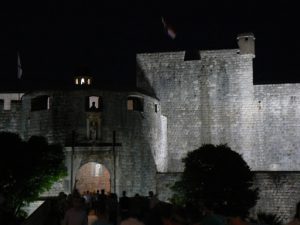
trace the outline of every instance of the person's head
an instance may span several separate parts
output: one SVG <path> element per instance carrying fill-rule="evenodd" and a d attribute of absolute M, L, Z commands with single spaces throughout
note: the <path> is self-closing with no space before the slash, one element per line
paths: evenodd
<path fill-rule="evenodd" d="M 78 197 L 73 198 L 73 202 L 72 200 L 73 206 L 75 208 L 81 208 L 84 204 L 84 200 L 85 202 L 84 198 Z"/>
<path fill-rule="evenodd" d="M 122 197 L 123 195 L 125 198 L 126 194 L 126 191 L 123 191 L 122 193 Z"/>
<path fill-rule="evenodd" d="M 186 214 L 183 208 L 177 207 L 169 203 L 164 202 L 160 202 L 150 211 L 151 215 L 149 218 L 148 224 L 153 225 L 186 225 L 187 223 L 187 219 Z"/>
<path fill-rule="evenodd" d="M 151 197 L 155 196 L 154 195 L 153 191 L 149 191 L 149 196 Z"/>

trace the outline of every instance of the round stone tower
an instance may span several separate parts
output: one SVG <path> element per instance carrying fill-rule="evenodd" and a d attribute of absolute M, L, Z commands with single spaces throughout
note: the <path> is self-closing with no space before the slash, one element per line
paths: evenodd
<path fill-rule="evenodd" d="M 110 183 L 111 191 L 119 194 L 125 190 L 130 196 L 136 193 L 147 195 L 148 191 L 156 191 L 156 171 L 161 171 L 164 165 L 166 155 L 162 148 L 164 137 L 162 128 L 163 124 L 159 100 L 153 97 L 134 90 L 119 90 L 92 86 L 92 76 L 76 76 L 73 88 L 61 90 L 43 90 L 28 92 L 22 97 L 22 135 L 26 139 L 34 135 L 40 135 L 46 137 L 50 143 L 59 143 L 64 147 L 66 154 L 66 165 L 68 169 L 68 175 L 63 182 L 63 191 L 69 191 L 82 181 L 76 178 L 80 168 L 89 163 L 100 164 L 104 166 L 110 174 Z"/>
<path fill-rule="evenodd" d="M 246 54 L 252 54 L 254 59 L 255 55 L 255 38 L 253 33 L 242 33 L 237 36 L 238 45 L 240 52 L 239 52 L 241 55 Z"/>

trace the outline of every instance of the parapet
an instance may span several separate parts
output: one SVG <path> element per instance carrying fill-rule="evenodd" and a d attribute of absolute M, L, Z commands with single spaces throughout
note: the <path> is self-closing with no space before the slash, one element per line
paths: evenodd
<path fill-rule="evenodd" d="M 254 59 L 255 55 L 255 38 L 253 33 L 240 33 L 237 38 L 239 50 L 239 54 L 244 55 L 249 54 L 253 56 Z"/>

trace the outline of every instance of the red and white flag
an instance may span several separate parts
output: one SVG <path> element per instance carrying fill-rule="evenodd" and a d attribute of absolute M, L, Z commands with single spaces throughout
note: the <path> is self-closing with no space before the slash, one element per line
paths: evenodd
<path fill-rule="evenodd" d="M 162 16 L 162 22 L 165 29 L 168 35 L 173 39 L 177 38 L 176 37 L 176 33 L 175 30 L 172 25 L 168 24 Z"/>

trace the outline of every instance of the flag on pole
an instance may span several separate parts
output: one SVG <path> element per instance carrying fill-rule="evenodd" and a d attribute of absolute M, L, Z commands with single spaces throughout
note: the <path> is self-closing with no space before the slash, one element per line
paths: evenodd
<path fill-rule="evenodd" d="M 20 55 L 18 51 L 17 53 L 17 78 L 20 79 L 21 79 L 22 75 L 22 69 Z"/>
<path fill-rule="evenodd" d="M 167 23 L 163 17 L 161 17 L 164 28 L 169 36 L 173 39 L 177 38 L 176 37 L 176 33 L 174 29 L 171 25 Z"/>

